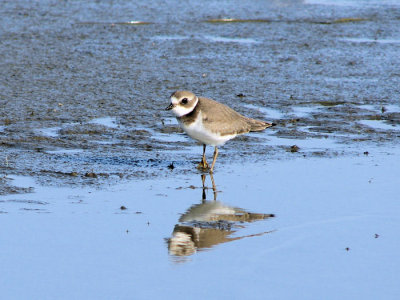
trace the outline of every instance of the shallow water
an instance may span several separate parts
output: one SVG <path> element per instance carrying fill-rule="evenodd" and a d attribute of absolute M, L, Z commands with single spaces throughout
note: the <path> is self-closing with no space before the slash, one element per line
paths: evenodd
<path fill-rule="evenodd" d="M 398 299 L 400 289 L 398 284 L 399 212 L 398 202 L 400 121 L 399 37 L 399 4 L 395 1 L 354 0 L 188 1 L 125 1 L 75 2 L 18 0 L 3 2 L 0 8 L 0 66 L 0 202 L 0 259 L 2 296 L 6 299 L 138 299 L 156 298 L 195 299 L 245 298 L 264 299 Z M 178 89 L 187 89 L 227 104 L 246 116 L 276 122 L 276 126 L 265 131 L 241 136 L 221 147 L 213 178 L 195 169 L 203 148 L 183 134 L 175 118 L 165 110 L 170 93 Z M 209 160 L 213 149 L 208 146 L 207 153 Z"/>
<path fill-rule="evenodd" d="M 95 124 L 102 125 L 106 127 L 113 128 L 118 128 L 117 122 L 116 118 L 110 117 L 101 117 L 103 118 L 98 118 L 94 119 L 89 122 L 91 124 Z"/>
<path fill-rule="evenodd" d="M 332 159 L 314 158 L 300 158 L 288 161 L 277 161 L 260 164 L 232 165 L 218 171 L 214 177 L 217 194 L 215 203 L 210 176 L 206 177 L 204 190 L 207 200 L 203 200 L 202 180 L 200 174 L 176 175 L 172 169 L 169 179 L 135 181 L 103 189 L 83 188 L 52 188 L 38 185 L 29 177 L 14 177 L 14 184 L 24 187 L 33 187 L 35 192 L 30 194 L 3 196 L 0 205 L 2 213 L 0 220 L 1 241 L 2 269 L 8 272 L 2 280 L 5 298 L 110 298 L 136 298 L 161 297 L 166 294 L 179 298 L 189 297 L 200 299 L 212 294 L 212 298 L 231 296 L 235 298 L 246 297 L 251 289 L 253 299 L 264 299 L 267 293 L 273 298 L 290 299 L 300 294 L 312 299 L 337 299 L 337 291 L 341 291 L 341 298 L 395 299 L 400 292 L 396 275 L 400 266 L 397 251 L 400 240 L 397 233 L 400 224 L 397 187 L 400 174 L 398 161 L 393 161 L 400 153 L 375 148 L 367 155 Z M 181 237 L 180 250 L 169 246 L 170 239 L 179 240 L 178 231 L 189 232 L 199 239 L 184 244 Z M 248 213 L 259 214 L 251 220 Z"/>
<path fill-rule="evenodd" d="M 393 124 L 388 124 L 381 120 L 363 120 L 359 122 L 359 123 L 378 130 L 400 130 L 400 124 L 395 123 Z"/>
<path fill-rule="evenodd" d="M 340 0 L 336 1 L 332 0 L 305 0 L 304 2 L 307 4 L 327 5 L 332 6 L 345 6 L 352 7 L 369 6 L 373 6 L 380 7 L 385 5 L 392 6 L 398 6 L 400 5 L 398 1 L 394 0 Z"/>

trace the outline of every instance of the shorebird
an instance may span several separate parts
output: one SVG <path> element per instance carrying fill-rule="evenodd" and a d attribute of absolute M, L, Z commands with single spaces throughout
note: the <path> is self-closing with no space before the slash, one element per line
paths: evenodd
<path fill-rule="evenodd" d="M 255 131 L 261 131 L 276 124 L 246 117 L 240 114 L 229 107 L 214 100 L 203 97 L 197 96 L 193 93 L 189 91 L 175 91 L 170 98 L 171 103 L 165 110 L 172 110 L 184 131 L 191 137 L 203 144 L 203 155 L 198 167 L 204 170 L 209 170 L 212 174 L 218 154 L 218 146 L 222 145 L 229 140 L 234 138 L 239 135 Z M 215 147 L 213 157 L 213 161 L 210 169 L 206 159 L 205 153 L 206 149 L 206 145 L 211 145 Z"/>

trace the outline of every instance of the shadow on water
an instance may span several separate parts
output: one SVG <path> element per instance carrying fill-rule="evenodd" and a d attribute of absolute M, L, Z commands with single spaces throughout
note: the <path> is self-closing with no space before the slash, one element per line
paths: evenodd
<path fill-rule="evenodd" d="M 169 254 L 174 257 L 182 257 L 192 255 L 198 251 L 209 249 L 219 244 L 238 240 L 249 237 L 260 236 L 275 231 L 273 230 L 254 234 L 231 237 L 237 231 L 246 227 L 246 223 L 249 223 L 275 217 L 275 214 L 251 213 L 241 208 L 231 206 L 223 203 L 217 200 L 218 191 L 212 174 L 210 175 L 213 193 L 213 200 L 206 201 L 206 190 L 210 188 L 205 185 L 206 175 L 202 173 L 201 177 L 202 183 L 202 199 L 200 204 L 195 204 L 188 208 L 186 212 L 179 218 L 179 223 L 175 225 L 172 235 L 168 240 L 168 246 Z"/>

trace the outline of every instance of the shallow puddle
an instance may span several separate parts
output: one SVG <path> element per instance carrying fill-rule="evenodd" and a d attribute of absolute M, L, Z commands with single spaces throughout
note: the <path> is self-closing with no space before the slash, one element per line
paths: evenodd
<path fill-rule="evenodd" d="M 38 129 L 36 132 L 40 135 L 48 137 L 52 137 L 54 138 L 58 136 L 59 135 L 59 131 L 63 128 L 59 127 L 52 127 L 50 128 L 46 128 Z"/>
<path fill-rule="evenodd" d="M 372 6 L 379 6 L 386 5 L 391 6 L 400 5 L 398 1 L 394 0 L 337 0 L 339 1 L 331 0 L 305 0 L 304 3 L 307 4 L 325 5 L 330 6 L 344 6 L 351 7 Z"/>
<path fill-rule="evenodd" d="M 259 43 L 257 40 L 249 38 L 228 37 L 210 36 L 206 35 L 205 38 L 210 41 L 213 42 L 232 43 L 246 44 L 250 44 Z"/>
<path fill-rule="evenodd" d="M 359 295 L 371 300 L 383 292 L 375 287 L 385 284 L 387 298 L 397 293 L 396 273 L 400 265 L 395 258 L 399 239 L 396 230 L 400 224 L 397 191 L 392 188 L 400 177 L 398 163 L 391 160 L 400 154 L 378 148 L 369 148 L 369 155 L 331 159 L 302 159 L 243 165 L 232 165 L 218 169 L 213 177 L 206 175 L 204 183 L 201 174 L 175 175 L 172 170 L 169 179 L 133 181 L 99 190 L 92 188 L 54 188 L 37 185 L 30 177 L 13 177 L 14 184 L 34 188 L 30 194 L 4 196 L 0 203 L 2 256 L 8 258 L 0 264 L 4 270 L 12 270 L 2 282 L 9 285 L 17 279 L 29 283 L 17 294 L 22 298 L 41 295 L 45 286 L 47 295 L 55 297 L 61 287 L 65 287 L 70 298 L 82 295 L 78 288 L 83 280 L 91 296 L 97 298 L 109 293 L 122 298 L 127 293 L 140 298 L 147 296 L 157 297 L 178 287 L 186 294 L 208 281 L 210 274 L 218 278 L 218 285 L 209 286 L 208 291 L 198 290 L 195 298 L 206 296 L 210 288 L 215 295 L 226 295 L 226 285 L 237 296 L 245 297 L 249 292 L 241 286 L 254 287 L 253 296 L 260 299 L 267 293 L 275 297 L 290 299 L 295 293 L 307 291 L 315 280 L 325 283 L 323 289 L 314 289 L 314 295 L 321 297 L 336 291 L 357 289 Z M 296 291 L 284 289 L 281 280 L 295 283 Z M 230 285 L 239 279 L 225 275 L 235 273 L 240 269 L 240 285 Z M 8 299 L 17 293 L 13 289 L 6 289 L 3 293 Z M 54 270 L 63 273 L 62 277 L 54 276 Z M 149 282 L 158 281 L 156 290 Z M 34 276 L 39 268 L 41 276 Z"/>
<path fill-rule="evenodd" d="M 101 118 L 97 118 L 92 120 L 87 123 L 92 124 L 100 125 L 111 128 L 118 128 L 119 126 L 115 117 L 103 117 Z"/>
<path fill-rule="evenodd" d="M 79 154 L 85 151 L 82 149 L 58 149 L 56 150 L 50 150 L 46 151 L 47 153 L 52 154 L 63 154 L 70 155 Z"/>
<path fill-rule="evenodd" d="M 370 43 L 387 44 L 396 44 L 400 43 L 400 39 L 380 39 L 362 38 L 346 38 L 341 40 L 348 42 L 363 43 Z"/>
<path fill-rule="evenodd" d="M 400 130 L 400 124 L 388 124 L 386 121 L 382 120 L 364 120 L 357 122 L 377 130 Z"/>
<path fill-rule="evenodd" d="M 263 107 L 251 104 L 247 104 L 243 106 L 258 111 L 259 111 L 264 114 L 266 119 L 268 119 L 268 118 L 276 120 L 281 119 L 284 117 L 284 113 L 275 109 L 272 109 L 267 107 Z"/>

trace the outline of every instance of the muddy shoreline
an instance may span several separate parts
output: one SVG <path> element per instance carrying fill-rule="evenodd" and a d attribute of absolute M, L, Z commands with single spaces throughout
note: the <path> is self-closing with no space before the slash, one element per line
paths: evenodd
<path fill-rule="evenodd" d="M 112 184 L 118 180 L 170 176 L 169 165 L 173 164 L 175 173 L 198 172 L 193 168 L 201 153 L 195 142 L 185 137 L 173 117 L 162 109 L 168 104 L 168 97 L 175 89 L 189 89 L 227 104 L 245 115 L 276 122 L 278 126 L 261 134 L 241 137 L 223 147 L 218 163 L 221 168 L 230 161 L 261 161 L 273 159 L 289 159 L 296 155 L 322 156 L 359 155 L 368 151 L 368 144 L 397 146 L 400 135 L 400 75 L 397 62 L 399 39 L 395 34 L 400 24 L 398 7 L 354 7 L 305 4 L 301 1 L 273 1 L 263 5 L 254 3 L 243 12 L 238 9 L 244 4 L 238 2 L 236 7 L 220 5 L 200 7 L 195 1 L 183 6 L 179 17 L 162 3 L 152 3 L 150 7 L 117 2 L 105 2 L 81 11 L 81 3 L 68 3 L 9 1 L 0 10 L 2 31 L 0 45 L 2 55 L 0 73 L 0 175 L 29 175 L 44 183 L 57 185 L 72 184 Z M 4 178 L 0 185 L 0 194 L 21 191 L 12 189 Z M 191 19 L 186 13 L 195 10 L 197 14 Z M 290 151 L 293 145 L 299 146 L 299 151 Z"/>

